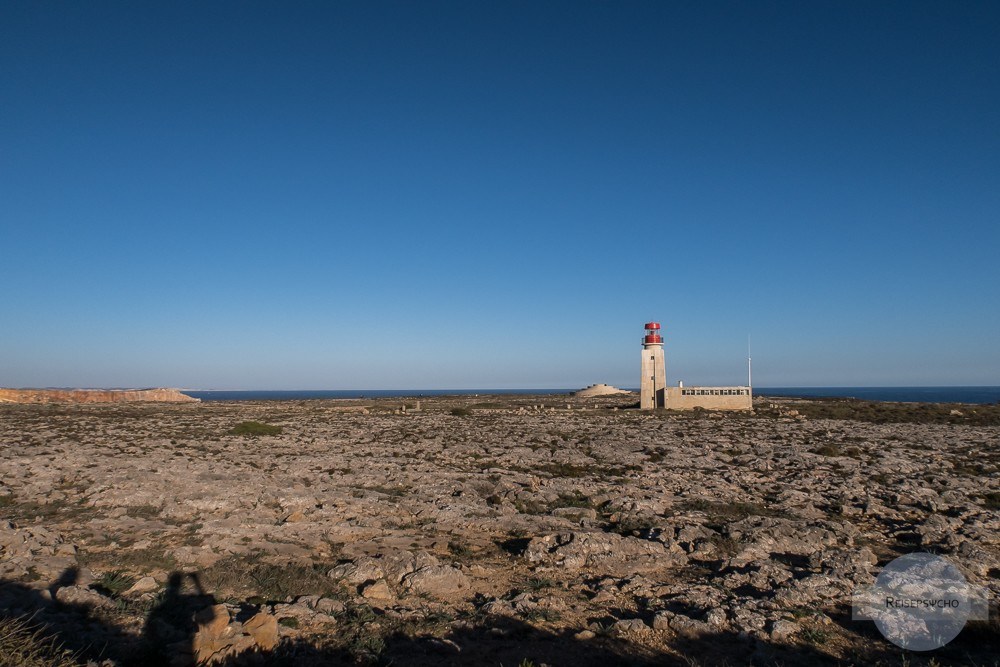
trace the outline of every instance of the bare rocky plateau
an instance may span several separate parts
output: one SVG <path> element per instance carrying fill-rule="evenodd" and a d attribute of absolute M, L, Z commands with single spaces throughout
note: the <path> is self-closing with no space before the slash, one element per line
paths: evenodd
<path fill-rule="evenodd" d="M 1000 632 L 995 604 L 1000 587 L 1000 406 L 915 406 L 836 401 L 757 399 L 754 414 L 643 412 L 627 408 L 635 395 L 602 397 L 462 396 L 403 400 L 0 405 L 0 620 L 20 621 L 63 647 L 51 664 L 135 665 L 235 664 L 508 665 L 1000 665 Z M 884 640 L 871 622 L 851 620 L 850 598 L 895 557 L 917 550 L 945 555 L 994 600 L 991 620 L 970 623 L 954 642 L 930 654 L 906 653 Z"/>

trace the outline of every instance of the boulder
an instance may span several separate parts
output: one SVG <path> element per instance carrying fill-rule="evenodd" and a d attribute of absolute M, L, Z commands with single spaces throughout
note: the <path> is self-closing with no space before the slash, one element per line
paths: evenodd
<path fill-rule="evenodd" d="M 278 642 L 278 625 L 276 617 L 268 613 L 261 611 L 252 617 L 243 624 L 243 628 L 253 639 L 256 645 L 264 650 L 269 650 L 275 647 Z"/>
<path fill-rule="evenodd" d="M 138 595 L 151 592 L 158 589 L 159 585 L 153 577 L 149 576 L 145 576 L 136 581 L 125 593 L 125 595 Z"/>
<path fill-rule="evenodd" d="M 470 584 L 467 576 L 460 570 L 454 566 L 442 565 L 435 565 L 422 568 L 405 576 L 403 580 L 403 587 L 415 593 L 424 593 L 434 596 L 448 596 L 468 588 Z"/>
<path fill-rule="evenodd" d="M 115 607 L 115 603 L 110 598 L 106 597 L 95 591 L 83 586 L 66 586 L 58 589 L 56 593 L 56 598 L 58 602 L 67 605 L 76 605 L 95 608 L 102 608 L 107 609 Z"/>
<path fill-rule="evenodd" d="M 361 596 L 367 599 L 375 601 L 386 601 L 393 600 L 395 596 L 384 579 L 380 579 L 365 585 L 361 590 Z"/>
<path fill-rule="evenodd" d="M 800 627 L 797 623 L 787 620 L 779 620 L 772 623 L 770 631 L 770 637 L 775 640 L 782 641 L 788 639 L 800 631 Z"/>

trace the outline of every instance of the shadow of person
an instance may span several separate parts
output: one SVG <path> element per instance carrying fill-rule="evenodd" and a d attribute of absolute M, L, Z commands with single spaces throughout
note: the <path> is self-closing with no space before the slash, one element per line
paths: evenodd
<path fill-rule="evenodd" d="M 12 630 L 20 625 L 35 636 L 19 645 L 5 644 L 0 650 L 0 664 L 20 664 L 3 651 L 20 650 L 27 656 L 36 650 L 56 664 L 64 664 L 61 657 L 66 650 L 78 659 L 94 659 L 117 658 L 119 649 L 128 645 L 128 638 L 123 629 L 109 620 L 107 615 L 94 605 L 104 598 L 84 587 L 79 587 L 80 573 L 77 567 L 69 567 L 62 572 L 59 577 L 43 588 L 36 587 L 14 580 L 0 580 L 0 622 L 9 621 L 14 624 L 5 626 Z M 59 592 L 64 589 L 70 589 L 66 595 Z"/>
<path fill-rule="evenodd" d="M 69 567 L 62 572 L 58 578 L 49 585 L 48 590 L 52 599 L 56 599 L 57 594 L 59 589 L 76 585 L 79 577 L 79 569 L 76 567 Z"/>
<path fill-rule="evenodd" d="M 142 664 L 157 666 L 161 665 L 184 664 L 193 660 L 194 640 L 197 629 L 195 613 L 216 603 L 214 596 L 206 592 L 197 573 L 172 572 L 169 576 L 166 589 L 162 592 L 159 600 L 149 613 L 144 627 Z"/>
<path fill-rule="evenodd" d="M 558 667 L 688 667 L 693 664 L 714 665 L 748 665 L 792 667 L 838 666 L 844 662 L 818 647 L 797 645 L 781 646 L 740 636 L 735 632 L 721 631 L 690 639 L 673 638 L 668 646 L 627 637 L 599 636 L 583 639 L 578 636 L 576 629 L 560 629 L 540 627 L 518 618 L 491 617 L 477 624 L 455 628 L 436 636 L 400 630 L 378 637 L 373 625 L 371 630 L 346 626 L 338 627 L 340 646 L 326 646 L 304 637 L 288 637 L 275 649 L 262 655 L 235 655 L 216 663 L 220 667 L 244 667 L 261 663 L 271 667 L 325 667 L 357 665 L 397 665 L 411 667 L 534 665 Z M 868 656 L 885 665 L 898 664 L 888 652 L 873 652 Z"/>
<path fill-rule="evenodd" d="M 477 616 L 432 633 L 416 632 L 381 609 L 372 616 L 342 613 L 330 641 L 317 641 L 317 636 L 286 635 L 274 649 L 232 655 L 216 663 L 228 667 L 251 665 L 318 667 L 322 665 L 392 664 L 413 667 L 438 667 L 442 665 L 510 665 L 527 664 L 584 667 L 678 667 L 695 663 L 709 665 L 739 664 L 801 666 L 845 664 L 845 657 L 818 641 L 772 642 L 765 638 L 751 638 L 734 631 L 720 631 L 696 637 L 667 636 L 651 642 L 631 636 L 602 635 L 581 637 L 575 628 L 552 628 L 505 616 Z M 80 573 L 71 567 L 47 587 L 37 588 L 16 581 L 0 580 L 0 618 L 24 621 L 62 647 L 72 650 L 80 661 L 111 659 L 123 667 L 193 665 L 197 613 L 217 603 L 213 595 L 206 593 L 197 574 L 174 572 L 147 616 L 141 642 L 109 613 L 93 606 L 98 594 L 78 585 Z M 937 664 L 994 664 L 999 647 L 995 608 L 992 621 L 968 628 L 953 643 L 934 653 Z M 894 665 L 917 664 L 914 655 L 896 649 L 862 628 L 868 641 L 846 659 L 847 663 Z M 844 631 L 859 632 L 846 614 L 831 617 Z M 65 588 L 77 589 L 54 598 L 51 594 Z"/>

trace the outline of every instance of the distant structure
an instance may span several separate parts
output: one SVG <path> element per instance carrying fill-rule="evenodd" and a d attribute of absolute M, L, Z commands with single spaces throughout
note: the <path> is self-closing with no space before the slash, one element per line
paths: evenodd
<path fill-rule="evenodd" d="M 579 397 L 589 397 L 631 393 L 629 392 L 604 383 L 600 383 L 591 385 L 583 389 L 573 392 L 572 395 Z"/>
<path fill-rule="evenodd" d="M 641 363 L 640 403 L 642 409 L 666 408 L 666 379 L 662 336 L 660 334 L 660 324 L 656 322 L 649 322 L 645 324 L 646 333 L 643 339 Z"/>
<path fill-rule="evenodd" d="M 681 410 L 700 408 L 718 410 L 752 410 L 752 389 L 750 385 L 744 386 L 710 387 L 700 386 L 684 387 L 683 382 L 678 382 L 678 387 L 667 387 L 663 346 L 660 323 L 656 322 L 645 323 L 646 332 L 643 338 L 642 345 L 640 394 L 640 409 L 664 408 Z"/>

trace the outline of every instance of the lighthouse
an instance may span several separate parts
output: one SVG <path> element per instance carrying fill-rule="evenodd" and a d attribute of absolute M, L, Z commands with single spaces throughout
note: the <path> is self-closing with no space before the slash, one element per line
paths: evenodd
<path fill-rule="evenodd" d="M 664 408 L 666 404 L 666 381 L 663 346 L 663 340 L 660 334 L 660 324 L 656 322 L 649 322 L 644 325 L 646 331 L 642 343 L 640 397 L 640 409 L 647 409 Z"/>

